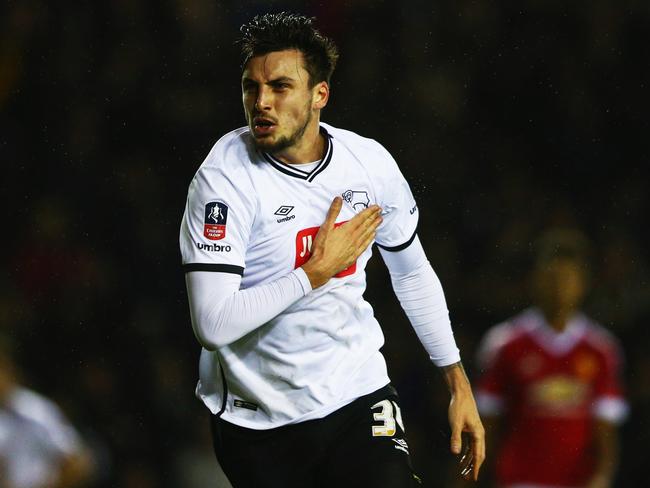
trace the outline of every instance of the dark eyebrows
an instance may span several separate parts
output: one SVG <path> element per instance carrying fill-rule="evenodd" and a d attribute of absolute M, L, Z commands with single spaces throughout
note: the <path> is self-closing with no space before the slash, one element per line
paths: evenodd
<path fill-rule="evenodd" d="M 287 76 L 283 76 L 269 81 L 268 84 L 271 84 L 288 83 L 286 82 L 290 83 L 296 81 L 292 78 Z"/>
<path fill-rule="evenodd" d="M 266 84 L 273 86 L 276 86 L 283 83 L 292 83 L 296 81 L 292 78 L 287 76 L 282 76 L 268 81 Z M 253 79 L 246 77 L 242 77 L 242 85 L 256 85 L 259 83 Z"/>

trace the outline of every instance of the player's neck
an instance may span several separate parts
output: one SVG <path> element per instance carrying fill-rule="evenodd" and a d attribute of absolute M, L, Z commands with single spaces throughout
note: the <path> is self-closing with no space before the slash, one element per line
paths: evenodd
<path fill-rule="evenodd" d="M 320 132 L 320 127 L 318 119 L 314 117 L 313 123 L 309 124 L 300 140 L 288 148 L 277 153 L 273 153 L 273 156 L 286 164 L 300 164 L 313 162 L 323 158 L 325 149 L 325 138 Z"/>
<path fill-rule="evenodd" d="M 558 309 L 552 310 L 548 309 L 543 311 L 547 322 L 551 328 L 558 332 L 563 332 L 567 328 L 569 321 L 573 315 L 575 311 L 564 309 L 562 310 Z"/>

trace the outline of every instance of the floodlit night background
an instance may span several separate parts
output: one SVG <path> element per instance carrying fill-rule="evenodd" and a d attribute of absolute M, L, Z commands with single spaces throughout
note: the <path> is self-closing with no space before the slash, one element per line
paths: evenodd
<path fill-rule="evenodd" d="M 91 487 L 209 487 L 213 467 L 207 411 L 194 396 L 199 349 L 191 328 L 178 247 L 178 232 L 189 181 L 213 144 L 224 133 L 245 124 L 240 95 L 240 57 L 235 41 L 240 25 L 259 12 L 290 10 L 317 16 L 319 29 L 337 42 L 341 55 L 323 121 L 377 139 L 392 152 L 412 187 L 421 211 L 419 233 L 430 260 L 442 281 L 464 362 L 473 378 L 477 343 L 486 329 L 530 304 L 527 288 L 531 246 L 542 230 L 557 225 L 577 227 L 588 235 L 594 247 L 593 287 L 584 308 L 621 340 L 626 356 L 625 379 L 632 413 L 623 428 L 622 460 L 617 486 L 635 486 L 648 469 L 645 447 L 650 440 L 650 322 L 648 164 L 650 134 L 648 120 L 650 3 L 642 1 L 595 0 L 590 2 L 379 1 L 255 2 L 196 0 L 79 2 L 7 1 L 0 6 L 0 147 L 3 220 L 0 331 L 13 337 L 24 383 L 58 402 L 97 454 L 99 470 Z M 388 275 L 377 253 L 369 265 L 367 296 L 385 330 L 389 372 L 399 391 L 416 470 L 429 482 L 445 479 L 452 459 L 448 452 L 445 385 L 416 339 L 391 290 Z"/>

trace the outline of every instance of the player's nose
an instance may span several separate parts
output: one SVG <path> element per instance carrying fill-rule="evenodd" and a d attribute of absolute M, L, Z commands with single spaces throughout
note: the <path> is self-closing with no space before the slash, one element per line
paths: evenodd
<path fill-rule="evenodd" d="M 255 109 L 259 111 L 263 111 L 271 109 L 271 104 L 272 94 L 270 90 L 265 87 L 261 87 L 258 91 L 255 103 Z"/>

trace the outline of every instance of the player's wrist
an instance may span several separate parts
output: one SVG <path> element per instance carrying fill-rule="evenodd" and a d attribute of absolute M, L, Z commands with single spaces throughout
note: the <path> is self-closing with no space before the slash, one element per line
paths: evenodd
<path fill-rule="evenodd" d="M 312 290 L 324 285 L 328 281 L 329 277 L 320 269 L 316 261 L 312 258 L 306 263 L 301 267 L 308 279 L 310 283 Z"/>
<path fill-rule="evenodd" d="M 471 386 L 463 367 L 462 362 L 458 362 L 441 368 L 441 369 L 449 390 L 452 395 L 471 393 Z"/>
<path fill-rule="evenodd" d="M 309 294 L 313 289 L 311 283 L 307 275 L 302 267 L 297 267 L 293 272 L 293 274 L 297 280 L 301 287 L 303 291 L 303 296 Z"/>

